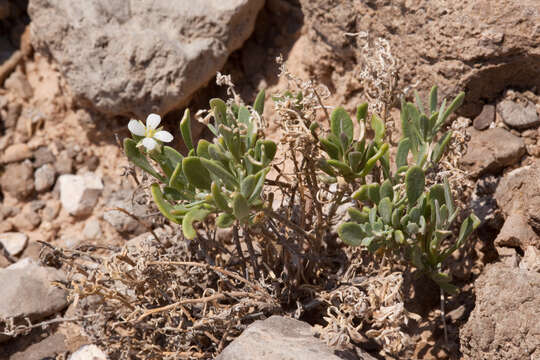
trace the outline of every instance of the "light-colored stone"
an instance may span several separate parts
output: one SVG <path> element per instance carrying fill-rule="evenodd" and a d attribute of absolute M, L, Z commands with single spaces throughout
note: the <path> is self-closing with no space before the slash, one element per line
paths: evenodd
<path fill-rule="evenodd" d="M 221 354 L 215 359 L 220 360 L 281 360 L 285 359 L 298 360 L 340 360 L 327 345 L 313 335 L 312 327 L 307 323 L 297 320 L 280 316 L 273 316 L 263 321 L 257 321 L 250 325 L 241 335 L 225 348 Z"/>
<path fill-rule="evenodd" d="M 483 131 L 478 131 L 471 127 L 467 130 L 471 136 L 468 146 L 467 152 L 461 161 L 462 166 L 474 176 L 479 176 L 485 174 L 493 174 L 498 172 L 507 166 L 512 165 L 519 161 L 526 151 L 524 141 L 520 138 L 501 128 L 494 128 Z"/>
<path fill-rule="evenodd" d="M 134 115 L 143 120 L 149 112 L 163 114 L 185 105 L 190 99 L 193 93 L 208 82 L 221 69 L 230 53 L 239 48 L 252 32 L 257 15 L 265 0 L 232 0 L 224 1 L 206 0 L 188 1 L 140 0 L 134 5 L 122 0 L 89 0 L 82 3 L 65 0 L 30 0 L 28 10 L 31 20 L 33 46 L 39 51 L 52 55 L 77 100 L 108 115 Z"/>
<path fill-rule="evenodd" d="M 528 101 L 525 105 L 509 100 L 503 100 L 497 107 L 498 110 L 505 124 L 513 128 L 521 130 L 540 125 L 540 119 L 536 111 L 536 106 Z"/>
<path fill-rule="evenodd" d="M 40 225 L 41 221 L 41 217 L 38 212 L 31 209 L 28 205 L 23 211 L 15 216 L 11 220 L 14 226 L 20 231 L 31 231 L 35 229 Z"/>
<path fill-rule="evenodd" d="M 508 266 L 502 263 L 488 264 L 475 283 L 476 304 L 466 324 L 460 330 L 461 350 L 467 359 L 490 359 L 494 360 L 519 359 L 540 359 L 540 323 L 539 319 L 540 299 L 540 273 L 530 271 Z"/>
<path fill-rule="evenodd" d="M 63 207 L 71 214 L 75 216 L 82 216 L 89 215 L 93 210 L 103 189 L 102 179 L 94 173 L 87 173 L 83 175 L 71 175 L 69 174 L 61 175 L 58 180 L 60 185 L 60 199 Z"/>
<path fill-rule="evenodd" d="M 23 321 L 27 317 L 32 321 L 38 321 L 53 314 L 64 309 L 67 305 L 66 293 L 63 289 L 56 287 L 51 284 L 54 281 L 65 281 L 65 276 L 63 272 L 53 268 L 41 266 L 29 258 L 25 258 L 10 266 L 4 269 L 0 269 L 0 309 L 0 318 L 6 319 L 13 318 L 17 321 Z"/>
<path fill-rule="evenodd" d="M 54 155 L 49 149 L 48 147 L 44 146 L 39 146 L 34 152 L 34 165 L 37 169 L 45 164 L 52 164 L 54 163 L 56 159 Z"/>
<path fill-rule="evenodd" d="M 69 357 L 68 360 L 107 360 L 108 358 L 104 352 L 94 344 L 89 345 L 85 345 L 80 348 Z"/>
<path fill-rule="evenodd" d="M 83 229 L 83 235 L 85 239 L 90 240 L 98 239 L 102 234 L 101 226 L 99 220 L 95 218 L 94 218 L 87 220 Z"/>
<path fill-rule="evenodd" d="M 48 164 L 44 164 L 35 171 L 34 176 L 34 180 L 35 188 L 37 192 L 44 192 L 49 190 L 54 184 L 56 174 L 56 170 L 52 165 Z"/>
<path fill-rule="evenodd" d="M 25 248 L 28 242 L 28 237 L 25 233 L 10 232 L 0 234 L 0 242 L 6 250 L 11 256 L 16 256 L 20 254 Z"/>
<path fill-rule="evenodd" d="M 116 210 L 108 210 L 103 214 L 103 219 L 113 226 L 119 233 L 132 234 L 136 235 L 144 232 L 147 230 L 139 221 L 123 212 Z M 138 217 L 142 217 L 146 215 L 147 207 L 138 203 L 137 201 L 133 199 L 133 190 L 129 189 L 120 189 L 122 190 L 115 191 L 107 201 L 107 207 L 110 209 L 120 208 Z"/>
<path fill-rule="evenodd" d="M 9 360 L 48 360 L 60 358 L 68 349 L 65 342 L 66 338 L 63 334 L 57 332 L 36 343 L 34 343 L 20 351 L 13 354 L 9 357 Z"/>
<path fill-rule="evenodd" d="M 515 169 L 504 175 L 500 181 L 495 192 L 494 197 L 505 216 L 505 222 L 495 241 L 496 246 L 520 247 L 523 251 L 529 246 L 533 246 L 540 249 L 540 237 L 538 234 L 540 230 L 540 160 L 537 160 L 530 165 Z"/>
<path fill-rule="evenodd" d="M 52 221 L 58 216 L 61 206 L 61 202 L 55 199 L 50 199 L 47 203 L 42 213 L 42 216 L 43 220 L 48 222 Z"/>
<path fill-rule="evenodd" d="M 34 190 L 33 167 L 30 161 L 26 160 L 25 162 L 19 163 L 8 164 L 5 168 L 0 180 L 2 190 L 20 199 L 23 199 L 29 196 Z"/>
<path fill-rule="evenodd" d="M 55 168 L 58 174 L 71 174 L 73 171 L 73 161 L 72 157 L 70 157 L 67 151 L 63 150 L 64 151 L 61 151 L 56 159 L 55 164 Z"/>
<path fill-rule="evenodd" d="M 15 144 L 10 146 L 6 148 L 4 153 L 2 157 L 2 162 L 5 163 L 17 162 L 22 161 L 31 157 L 32 153 L 31 149 L 25 144 L 18 143 L 20 144 Z"/>

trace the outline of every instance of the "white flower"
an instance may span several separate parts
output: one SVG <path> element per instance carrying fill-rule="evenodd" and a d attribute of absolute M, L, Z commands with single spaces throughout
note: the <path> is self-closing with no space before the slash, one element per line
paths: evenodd
<path fill-rule="evenodd" d="M 138 120 L 130 120 L 128 124 L 128 128 L 132 134 L 139 136 L 145 136 L 137 145 L 138 147 L 143 146 L 149 151 L 153 150 L 158 146 L 158 142 L 171 142 L 173 139 L 173 135 L 167 131 L 162 130 L 158 127 L 161 121 L 161 117 L 156 114 L 149 114 L 146 120 L 146 127 L 142 122 Z"/>

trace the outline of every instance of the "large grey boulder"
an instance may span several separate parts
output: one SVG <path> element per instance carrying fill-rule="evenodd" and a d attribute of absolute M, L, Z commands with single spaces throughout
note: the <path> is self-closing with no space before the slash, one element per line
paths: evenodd
<path fill-rule="evenodd" d="M 508 266 L 502 263 L 495 263 L 487 266 L 483 274 L 475 281 L 476 297 L 476 305 L 469 319 L 460 332 L 461 344 L 461 350 L 467 359 L 501 359 L 540 359 L 540 323 L 539 319 L 540 299 L 538 295 L 540 291 L 540 273 Z"/>
<path fill-rule="evenodd" d="M 134 115 L 142 120 L 149 112 L 163 114 L 186 104 L 194 92 L 210 80 L 221 69 L 230 53 L 239 48 L 252 32 L 257 14 L 264 4 L 264 0 L 140 0 L 133 2 L 122 0 L 91 0 L 83 1 L 61 0 L 30 0 L 28 10 L 31 20 L 33 46 L 40 52 L 50 54 L 57 63 L 75 98 L 83 104 L 108 115 Z"/>

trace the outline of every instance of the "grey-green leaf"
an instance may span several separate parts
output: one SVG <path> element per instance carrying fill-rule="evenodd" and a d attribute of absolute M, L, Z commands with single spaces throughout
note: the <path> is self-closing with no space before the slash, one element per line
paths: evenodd
<path fill-rule="evenodd" d="M 403 166 L 406 166 L 408 163 L 408 155 L 410 148 L 410 139 L 408 138 L 403 138 L 399 143 L 396 158 L 396 166 L 398 169 Z"/>
<path fill-rule="evenodd" d="M 362 229 L 359 225 L 351 222 L 341 224 L 338 228 L 338 236 L 348 245 L 356 247 L 361 245 L 362 241 L 365 236 L 365 234 Z"/>
<path fill-rule="evenodd" d="M 191 156 L 183 159 L 182 164 L 182 168 L 185 175 L 189 182 L 196 187 L 200 189 L 210 190 L 211 182 L 210 174 L 206 168 L 202 165 L 201 160 L 202 158 Z"/>
<path fill-rule="evenodd" d="M 253 107 L 256 112 L 261 116 L 263 115 L 265 99 L 265 91 L 263 88 L 258 94 L 253 104 Z"/>
<path fill-rule="evenodd" d="M 406 185 L 406 190 L 409 206 L 413 206 L 424 191 L 425 185 L 425 176 L 424 172 L 421 168 L 417 166 L 413 166 L 407 171 L 405 179 Z"/>
<path fill-rule="evenodd" d="M 180 128 L 182 137 L 187 148 L 190 150 L 194 148 L 193 145 L 191 130 L 190 111 L 187 107 L 184 113 L 184 114 L 184 115 L 180 123 Z"/>
<path fill-rule="evenodd" d="M 334 135 L 339 139 L 341 134 L 343 133 L 347 136 L 349 143 L 353 140 L 353 123 L 349 115 L 345 109 L 341 107 L 338 107 L 332 112 L 331 117 L 331 130 Z"/>
<path fill-rule="evenodd" d="M 238 193 L 234 196 L 233 201 L 233 213 L 238 220 L 243 221 L 248 217 L 250 212 L 249 209 L 249 205 L 246 198 L 245 198 L 242 194 Z"/>
<path fill-rule="evenodd" d="M 211 211 L 201 208 L 194 208 L 187 213 L 184 217 L 182 221 L 182 230 L 184 235 L 187 239 L 192 240 L 197 237 L 197 233 L 193 226 L 193 222 L 198 221 L 203 221 L 210 212 Z"/>

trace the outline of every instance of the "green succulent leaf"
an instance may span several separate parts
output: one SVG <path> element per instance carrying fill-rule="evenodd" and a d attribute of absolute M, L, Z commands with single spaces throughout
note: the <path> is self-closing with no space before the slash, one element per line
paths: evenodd
<path fill-rule="evenodd" d="M 342 175 L 347 176 L 352 174 L 352 170 L 348 165 L 343 162 L 332 159 L 329 159 L 325 161 L 331 166 L 338 170 Z"/>
<path fill-rule="evenodd" d="M 380 200 L 380 185 L 375 183 L 374 184 L 370 184 L 367 189 L 369 201 L 370 199 L 374 204 L 378 204 Z"/>
<path fill-rule="evenodd" d="M 340 156 L 339 147 L 337 146 L 332 142 L 327 139 L 323 138 L 319 138 L 322 146 L 324 150 L 329 156 L 330 158 L 335 160 L 339 160 L 339 154 Z"/>
<path fill-rule="evenodd" d="M 341 107 L 338 107 L 332 112 L 331 117 L 331 130 L 334 135 L 339 139 L 342 133 L 346 134 L 348 141 L 349 145 L 353 138 L 353 123 L 349 115 L 345 109 Z"/>
<path fill-rule="evenodd" d="M 374 140 L 375 143 L 379 145 L 381 144 L 385 134 L 385 129 L 384 122 L 375 114 L 373 114 L 371 122 L 371 125 L 375 133 Z"/>
<path fill-rule="evenodd" d="M 208 159 L 210 158 L 209 151 L 208 149 L 211 144 L 211 143 L 204 139 L 200 139 L 198 142 L 196 152 L 197 156 L 202 157 Z"/>
<path fill-rule="evenodd" d="M 358 122 L 360 123 L 365 122 L 366 118 L 367 118 L 368 108 L 368 103 L 363 103 L 357 107 L 356 117 Z"/>
<path fill-rule="evenodd" d="M 342 241 L 348 245 L 356 247 L 361 245 L 362 241 L 366 235 L 362 229 L 358 224 L 350 222 L 341 224 L 338 228 L 338 235 Z"/>
<path fill-rule="evenodd" d="M 391 200 L 393 200 L 394 196 L 393 186 L 391 181 L 388 179 L 384 181 L 380 188 L 380 198 L 384 198 L 387 197 Z"/>
<path fill-rule="evenodd" d="M 250 122 L 251 115 L 250 111 L 244 106 L 240 106 L 238 110 L 238 122 L 248 125 L 251 121 Z"/>
<path fill-rule="evenodd" d="M 251 203 L 256 200 L 260 198 L 263 189 L 266 176 L 270 170 L 269 168 L 265 168 L 267 169 L 263 169 L 256 174 L 254 175 L 257 179 L 257 184 L 256 182 L 255 187 L 248 198 L 248 201 Z"/>
<path fill-rule="evenodd" d="M 183 159 L 182 164 L 182 168 L 184 173 L 190 184 L 200 189 L 210 190 L 211 185 L 211 181 L 210 174 L 206 168 L 203 165 L 201 161 L 202 158 L 191 156 Z"/>
<path fill-rule="evenodd" d="M 194 148 L 193 145 L 191 130 L 190 109 L 186 108 L 182 119 L 180 122 L 180 129 L 182 137 L 187 148 L 190 150 Z"/>
<path fill-rule="evenodd" d="M 175 223 L 179 224 L 182 220 L 176 216 L 172 214 L 173 208 L 164 198 L 164 196 L 158 184 L 151 184 L 151 193 L 153 198 L 156 205 L 160 211 L 166 218 Z"/>
<path fill-rule="evenodd" d="M 211 189 L 212 195 L 215 203 L 218 208 L 226 212 L 230 212 L 233 210 L 229 207 L 227 199 L 223 193 L 219 186 L 216 182 L 212 182 Z"/>
<path fill-rule="evenodd" d="M 200 161 L 204 168 L 214 175 L 219 179 L 227 186 L 233 189 L 237 188 L 239 184 L 234 176 L 221 165 L 218 161 L 201 158 Z"/>
<path fill-rule="evenodd" d="M 361 163 L 363 159 L 363 154 L 359 152 L 355 151 L 351 151 L 348 155 L 349 164 L 353 172 L 356 173 L 360 171 L 361 167 Z"/>
<path fill-rule="evenodd" d="M 389 145 L 385 142 L 381 147 L 377 152 L 377 153 L 367 160 L 366 165 L 365 163 L 364 169 L 360 174 L 361 177 L 368 175 L 375 165 L 378 160 L 388 151 Z"/>
<path fill-rule="evenodd" d="M 393 205 L 392 201 L 387 197 L 385 197 L 380 200 L 378 207 L 378 211 L 384 223 L 389 224 L 391 224 L 392 217 Z"/>
<path fill-rule="evenodd" d="M 277 151 L 277 147 L 276 143 L 270 140 L 264 140 L 262 141 L 261 142 L 263 150 L 264 148 L 264 153 L 266 157 L 266 161 L 263 162 L 266 164 L 270 162 L 274 159 L 274 158 Z"/>
<path fill-rule="evenodd" d="M 439 162 L 447 147 L 450 141 L 452 136 L 452 132 L 448 131 L 439 141 L 435 146 L 432 156 L 432 161 L 433 163 L 437 163 Z"/>
<path fill-rule="evenodd" d="M 410 152 L 410 139 L 408 138 L 404 138 L 399 142 L 396 157 L 396 164 L 397 168 L 408 165 L 408 159 L 407 161 L 409 150 Z"/>
<path fill-rule="evenodd" d="M 246 177 L 245 177 L 241 183 L 240 187 L 242 195 L 247 199 L 249 199 L 254 191 L 256 186 L 259 179 L 259 176 L 255 175 L 250 175 Z"/>
<path fill-rule="evenodd" d="M 358 223 L 363 223 L 368 221 L 368 215 L 365 213 L 353 207 L 351 207 L 347 210 L 349 215 L 352 220 Z"/>
<path fill-rule="evenodd" d="M 242 194 L 238 193 L 233 197 L 233 213 L 236 218 L 241 221 L 245 221 L 249 215 L 250 213 L 249 205 L 247 200 Z"/>
<path fill-rule="evenodd" d="M 227 118 L 227 106 L 226 104 L 223 100 L 215 98 L 210 100 L 210 106 L 216 121 L 216 125 L 219 130 L 219 124 L 228 125 Z"/>
<path fill-rule="evenodd" d="M 317 163 L 318 163 L 318 167 L 327 174 L 332 177 L 336 177 L 337 176 L 333 169 L 328 163 L 326 159 L 322 158 L 320 158 Z"/>
<path fill-rule="evenodd" d="M 425 185 L 425 175 L 423 170 L 418 166 L 412 166 L 407 172 L 405 178 L 406 186 L 406 190 L 409 206 L 413 206 L 424 191 Z"/>
<path fill-rule="evenodd" d="M 397 230 L 393 232 L 394 237 L 394 241 L 399 244 L 401 245 L 405 244 L 405 237 L 402 231 L 401 230 Z"/>
<path fill-rule="evenodd" d="M 420 113 L 424 113 L 424 107 L 419 94 L 418 91 L 415 90 L 414 92 L 415 94 L 416 105 Z"/>
<path fill-rule="evenodd" d="M 265 91 L 263 88 L 258 94 L 253 104 L 253 109 L 261 116 L 263 115 L 265 99 Z"/>
<path fill-rule="evenodd" d="M 197 233 L 192 224 L 196 221 L 202 221 L 210 214 L 209 210 L 197 207 L 189 211 L 184 217 L 182 221 L 182 230 L 184 235 L 188 240 L 192 240 L 197 237 Z"/>
<path fill-rule="evenodd" d="M 435 113 L 437 110 L 438 95 L 437 93 L 438 89 L 437 86 L 433 86 L 430 92 L 429 98 L 430 106 L 430 115 Z"/>
<path fill-rule="evenodd" d="M 462 105 L 465 97 L 465 93 L 461 91 L 456 97 L 444 113 L 442 120 L 442 121 L 437 125 L 442 126 L 450 114 L 452 114 L 456 109 Z"/>
<path fill-rule="evenodd" d="M 235 218 L 232 214 L 226 213 L 221 213 L 216 219 L 216 223 L 217 227 L 222 228 L 227 228 L 231 227 L 236 219 Z"/>

